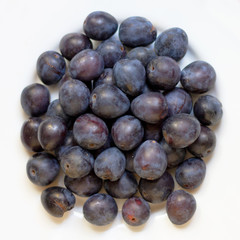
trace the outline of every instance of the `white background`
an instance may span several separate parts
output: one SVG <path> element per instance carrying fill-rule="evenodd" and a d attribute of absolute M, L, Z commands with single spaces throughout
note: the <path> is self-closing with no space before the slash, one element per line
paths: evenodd
<path fill-rule="evenodd" d="M 240 239 L 239 229 L 240 225 L 240 190 L 239 186 L 240 160 L 239 154 L 240 144 L 240 108 L 239 104 L 240 90 L 240 0 L 234 0 L 170 0 L 120 1 L 64 0 L 43 0 L 39 1 L 27 0 L 0 0 L 0 58 L 1 80 L 0 104 L 1 110 L 0 127 L 1 171 L 0 176 L 1 192 L 0 199 L 1 239 L 66 239 L 82 239 L 86 240 L 95 238 L 99 240 L 118 239 L 176 239 L 180 240 L 201 239 Z M 21 126 L 26 117 L 20 106 L 20 95 L 23 88 L 36 80 L 35 65 L 38 57 L 44 50 L 57 50 L 59 41 L 64 34 L 81 30 L 83 21 L 88 14 L 96 10 L 103 10 L 110 13 L 120 20 L 133 15 L 143 16 L 164 29 L 175 26 L 183 28 L 187 32 L 190 44 L 201 60 L 205 60 L 213 65 L 217 73 L 217 80 L 214 92 L 223 104 L 224 115 L 220 125 L 216 128 L 217 146 L 214 153 L 207 162 L 207 174 L 203 185 L 193 192 L 198 204 L 196 213 L 190 222 L 180 227 L 174 226 L 168 219 L 163 206 L 156 206 L 147 224 L 142 227 L 134 228 L 129 227 L 123 222 L 119 213 L 113 224 L 107 227 L 93 227 L 82 218 L 82 199 L 78 199 L 76 209 L 67 214 L 63 219 L 55 219 L 47 214 L 42 207 L 40 201 L 40 193 L 43 188 L 34 186 L 26 177 L 26 163 L 30 155 L 22 146 L 20 140 L 20 132 Z"/>

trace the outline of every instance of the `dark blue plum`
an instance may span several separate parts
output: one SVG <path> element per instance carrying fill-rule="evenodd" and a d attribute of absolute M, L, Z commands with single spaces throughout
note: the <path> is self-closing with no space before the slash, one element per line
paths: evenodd
<path fill-rule="evenodd" d="M 148 180 L 141 178 L 139 182 L 139 191 L 144 199 L 149 202 L 154 203 L 160 203 L 167 200 L 168 196 L 173 192 L 174 188 L 174 181 L 172 176 L 167 172 L 165 172 L 160 178 L 153 180 Z"/>
<path fill-rule="evenodd" d="M 85 219 L 90 223 L 94 225 L 101 226 L 107 225 L 111 223 L 116 217 L 118 212 L 118 208 L 114 198 L 106 194 L 103 194 L 97 193 L 88 198 L 88 200 L 84 203 L 83 208 L 83 214 Z"/>
<path fill-rule="evenodd" d="M 105 40 L 109 38 L 116 32 L 118 27 L 118 23 L 117 21 L 113 16 L 106 12 L 100 11 L 96 11 L 91 13 L 90 13 L 85 20 L 83 26 L 84 31 L 87 36 L 92 39 L 97 40 Z"/>
<path fill-rule="evenodd" d="M 134 60 L 126 59 L 121 59 L 114 65 L 113 72 L 114 78 L 116 82 L 116 84 L 122 91 L 131 96 L 136 96 L 142 93 L 145 82 L 146 76 L 146 72 L 144 67 L 140 61 L 135 59 Z"/>
<path fill-rule="evenodd" d="M 21 105 L 25 113 L 30 116 L 34 117 L 38 117 L 42 115 L 47 111 L 50 100 L 50 94 L 48 88 L 42 84 L 34 83 L 24 88 L 21 94 Z"/>
<path fill-rule="evenodd" d="M 62 153 L 68 148 L 73 147 L 71 146 L 76 146 L 77 144 L 75 140 L 73 135 L 73 131 L 72 130 L 68 130 L 63 142 L 60 146 L 56 148 L 54 152 L 56 157 L 57 157 L 59 161 L 60 160 L 59 158 Z"/>
<path fill-rule="evenodd" d="M 139 226 L 144 224 L 145 223 L 146 223 L 150 216 L 150 207 L 148 203 L 143 198 L 137 197 L 131 197 L 124 202 L 122 209 L 122 216 L 124 220 L 128 225 L 133 226 Z"/>
<path fill-rule="evenodd" d="M 130 102 L 127 96 L 117 87 L 113 85 L 107 84 L 106 83 L 100 85 L 95 88 L 91 94 L 90 99 L 90 106 L 93 112 L 94 113 L 100 117 L 108 119 L 116 118 L 122 115 L 127 112 L 130 106 Z"/>
<path fill-rule="evenodd" d="M 167 103 L 162 93 L 158 92 L 149 92 L 140 95 L 133 100 L 131 104 L 131 110 L 134 115 L 138 118 L 143 121 L 151 124 L 155 124 L 160 122 L 167 116 L 168 112 Z"/>
<path fill-rule="evenodd" d="M 156 179 L 162 176 L 164 173 L 167 167 L 167 159 L 166 154 L 162 147 L 154 140 L 147 140 L 141 144 L 137 151 L 133 161 L 134 170 L 140 177 L 145 179 L 152 180 Z"/>
<path fill-rule="evenodd" d="M 154 45 L 155 51 L 158 56 L 167 56 L 172 58 L 177 61 L 178 61 L 184 57 L 187 51 L 188 47 L 188 39 L 187 35 L 183 29 L 175 27 L 166 30 L 161 33 L 157 38 Z"/>
<path fill-rule="evenodd" d="M 140 121 L 136 118 L 130 115 L 125 115 L 125 116 L 118 118 L 116 122 L 113 124 L 111 132 L 112 137 L 115 144 L 119 149 L 126 151 L 131 150 L 139 145 L 143 139 L 144 131 L 143 127 Z"/>
<path fill-rule="evenodd" d="M 97 52 L 93 50 L 89 49 L 85 49 L 74 56 L 70 62 L 69 67 L 69 71 L 72 78 L 80 80 L 86 82 L 93 80 L 99 77 L 103 71 L 104 69 L 104 60 L 102 56 Z"/>
<path fill-rule="evenodd" d="M 164 121 L 162 129 L 163 133 L 163 136 L 165 140 L 171 147 L 176 148 L 184 148 L 190 145 L 191 144 L 199 137 L 201 128 L 199 122 L 195 117 L 185 113 L 180 113 L 182 114 L 177 114 L 170 117 L 168 119 Z"/>
<path fill-rule="evenodd" d="M 181 75 L 181 71 L 180 68 L 175 60 L 169 57 L 164 56 L 160 56 L 151 60 L 147 66 L 146 70 L 147 72 L 147 78 L 150 85 L 158 89 L 163 90 L 170 90 L 174 88 L 180 80 Z"/>
<path fill-rule="evenodd" d="M 168 115 L 169 117 L 180 113 L 187 113 L 189 114 L 191 112 L 192 108 L 193 105 L 191 96 L 185 90 L 181 88 L 175 88 L 172 90 L 164 93 L 164 95 L 168 105 Z"/>
<path fill-rule="evenodd" d="M 136 59 L 140 61 L 143 65 L 145 67 L 147 67 L 148 63 L 154 58 L 157 57 L 157 56 L 152 48 L 146 47 L 138 47 L 134 48 L 128 52 L 126 57 L 131 60 Z"/>
<path fill-rule="evenodd" d="M 125 57 L 126 53 L 125 49 L 121 42 L 118 39 L 112 38 L 109 39 L 104 41 L 98 46 L 96 50 L 99 54 L 103 56 L 105 68 L 112 68 L 116 62 L 124 57 Z"/>
<path fill-rule="evenodd" d="M 136 179 L 134 175 L 131 173 L 127 171 L 125 171 L 121 177 L 116 181 L 112 181 L 108 180 L 104 181 L 104 187 L 107 193 L 113 197 L 122 199 L 131 197 L 137 192 L 138 188 L 138 184 Z"/>
<path fill-rule="evenodd" d="M 216 144 L 216 136 L 214 132 L 209 128 L 205 126 L 201 126 L 201 131 L 199 136 L 196 141 L 187 148 L 190 153 L 197 157 L 206 157 L 214 151 Z"/>
<path fill-rule="evenodd" d="M 52 151 L 54 150 L 61 145 L 64 141 L 65 137 L 67 133 L 67 128 L 65 124 L 61 119 L 56 117 L 51 117 L 53 118 L 48 118 L 41 122 L 41 123 L 38 130 L 38 139 L 43 149 L 47 151 Z"/>
<path fill-rule="evenodd" d="M 223 114 L 222 105 L 220 101 L 215 97 L 210 95 L 206 95 L 204 96 L 200 96 L 197 100 L 194 105 L 194 114 L 200 122 L 204 125 L 216 125 L 221 119 Z"/>
<path fill-rule="evenodd" d="M 98 79 L 94 81 L 94 87 L 96 87 L 100 85 L 105 83 L 107 84 L 116 85 L 115 78 L 114 80 L 113 73 L 113 69 L 111 68 L 105 68 L 104 70 Z"/>
<path fill-rule="evenodd" d="M 44 208 L 50 215 L 60 218 L 64 215 L 64 213 L 70 210 L 74 207 L 76 200 L 74 195 L 67 189 L 62 187 L 56 186 L 52 187 L 50 187 L 44 190 L 41 195 L 41 201 Z"/>
<path fill-rule="evenodd" d="M 162 137 L 162 123 L 160 122 L 161 123 L 152 124 L 148 123 L 144 123 L 143 125 L 144 129 L 144 138 L 142 139 L 147 140 L 151 140 L 160 141 L 160 140 Z"/>
<path fill-rule="evenodd" d="M 78 178 L 83 177 L 89 174 L 92 169 L 93 169 L 94 159 L 91 153 L 84 149 L 79 146 L 72 146 L 74 147 L 67 148 L 60 156 L 60 161 L 61 167 L 64 173 L 68 176 L 72 178 Z"/>
<path fill-rule="evenodd" d="M 112 147 L 105 150 L 100 154 L 98 156 L 95 160 L 94 165 L 94 171 L 97 176 L 102 179 L 105 180 L 115 181 L 119 179 L 123 174 L 125 170 L 126 164 L 126 160 L 124 155 L 119 149 L 115 147 Z"/>
<path fill-rule="evenodd" d="M 42 82 L 47 85 L 52 85 L 58 83 L 65 73 L 66 68 L 66 64 L 64 59 L 63 56 L 58 53 L 54 51 L 46 51 L 40 55 L 37 61 L 37 73 Z"/>
<path fill-rule="evenodd" d="M 108 129 L 104 121 L 98 117 L 93 114 L 88 113 L 80 116 L 76 120 L 73 127 L 73 132 L 74 138 L 79 145 L 80 146 L 87 149 L 92 150 L 98 149 L 102 147 L 105 143 L 107 141 L 108 135 Z"/>
<path fill-rule="evenodd" d="M 42 119 L 37 117 L 34 117 L 30 118 L 23 123 L 21 130 L 21 139 L 22 143 L 27 150 L 35 152 L 39 152 L 43 151 L 43 150 L 38 140 L 38 139 L 37 135 L 39 126 L 42 121 Z"/>
<path fill-rule="evenodd" d="M 83 113 L 88 109 L 90 100 L 90 92 L 87 86 L 82 82 L 78 80 L 73 79 L 64 83 L 61 87 L 59 91 L 59 100 L 64 112 L 68 115 L 74 117 L 78 116 Z"/>
<path fill-rule="evenodd" d="M 26 168 L 28 179 L 33 183 L 40 186 L 46 186 L 53 182 L 55 180 L 58 175 L 60 170 L 60 166 L 58 160 L 53 156 L 49 154 L 45 153 L 38 153 L 36 154 L 35 154 L 28 160 Z"/>
<path fill-rule="evenodd" d="M 76 54 L 85 49 L 92 49 L 92 43 L 89 38 L 85 35 L 81 33 L 70 33 L 65 35 L 64 35 L 60 42 L 59 47 L 60 50 L 62 55 L 68 60 L 71 60 Z"/>
<path fill-rule="evenodd" d="M 54 100 L 49 104 L 48 109 L 46 113 L 46 116 L 51 117 L 58 117 L 62 119 L 62 120 L 66 122 L 67 124 L 70 119 L 70 115 L 69 117 L 64 111 L 59 101 L 59 99 L 56 99 Z"/>
<path fill-rule="evenodd" d="M 178 184 L 182 187 L 186 189 L 192 189 L 196 188 L 201 185 L 205 177 L 206 171 L 206 166 L 203 160 L 202 159 L 193 157 L 194 158 L 190 158 L 182 162 L 177 168 L 175 174 L 175 178 Z"/>
<path fill-rule="evenodd" d="M 166 154 L 167 158 L 167 167 L 169 168 L 173 168 L 177 166 L 182 162 L 184 161 L 186 153 L 186 149 L 184 148 L 173 148 L 169 145 L 166 142 L 163 137 L 160 143 L 160 144 L 164 150 Z"/>
<path fill-rule="evenodd" d="M 97 193 L 101 190 L 102 186 L 102 179 L 98 178 L 93 171 L 87 175 L 83 177 L 79 178 L 71 178 L 66 175 L 64 179 L 64 183 L 67 188 L 68 189 L 75 194 L 82 197 L 89 197 Z"/>
<path fill-rule="evenodd" d="M 166 208 L 167 214 L 169 218 L 172 223 L 177 225 L 181 225 L 189 221 L 193 216 L 196 210 L 196 201 L 192 194 L 189 193 L 183 190 L 177 190 L 170 194 L 170 195 L 167 200 Z"/>
<path fill-rule="evenodd" d="M 150 21 L 145 18 L 137 16 L 133 17 L 130 17 L 124 20 L 121 24 L 119 28 L 119 38 L 121 42 L 125 45 L 129 47 L 133 47 L 144 46 L 151 44 L 155 40 L 157 35 L 157 31 Z"/>
<path fill-rule="evenodd" d="M 208 91 L 214 87 L 216 80 L 216 73 L 213 67 L 208 63 L 207 62 L 198 60 L 191 63 L 185 67 L 182 71 L 181 76 L 181 80 L 180 80 L 183 87 L 186 91 L 193 93 L 204 93 Z"/>

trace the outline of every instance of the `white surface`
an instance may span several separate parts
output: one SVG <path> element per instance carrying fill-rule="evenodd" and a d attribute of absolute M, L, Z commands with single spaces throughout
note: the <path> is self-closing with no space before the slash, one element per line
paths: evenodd
<path fill-rule="evenodd" d="M 240 162 L 239 155 L 240 113 L 239 103 L 240 81 L 239 77 L 240 61 L 240 0 L 206 0 L 192 1 L 188 0 L 126 1 L 106 1 L 78 0 L 74 1 L 46 0 L 37 1 L 25 0 L 0 0 L 0 26 L 1 32 L 0 43 L 1 55 L 0 59 L 1 73 L 1 125 L 1 172 L 0 176 L 1 186 L 0 204 L 1 208 L 1 236 L 5 239 L 31 239 L 35 240 L 44 239 L 82 239 L 86 240 L 95 238 L 99 240 L 118 239 L 176 239 L 180 240 L 201 239 L 240 239 L 239 234 L 240 200 L 239 176 Z M 187 32 L 190 44 L 198 54 L 199 58 L 212 64 L 217 72 L 217 78 L 215 94 L 223 103 L 224 115 L 221 123 L 216 130 L 217 140 L 217 146 L 214 153 L 207 163 L 207 174 L 204 182 L 200 188 L 194 191 L 194 195 L 197 201 L 197 210 L 192 220 L 183 226 L 177 227 L 170 223 L 162 206 L 155 206 L 150 219 L 144 227 L 132 228 L 124 224 L 119 213 L 113 224 L 107 227 L 93 227 L 84 220 L 82 214 L 82 199 L 78 200 L 76 209 L 67 214 L 64 219 L 55 219 L 47 214 L 41 206 L 40 199 L 41 187 L 37 187 L 30 183 L 26 176 L 25 169 L 29 154 L 22 146 L 19 137 L 21 125 L 26 117 L 22 112 L 19 99 L 22 89 L 27 85 L 35 81 L 35 66 L 37 58 L 43 51 L 57 49 L 60 38 L 66 33 L 80 30 L 84 19 L 91 12 L 96 10 L 105 10 L 120 19 L 135 15 L 143 16 L 149 19 L 155 24 L 165 29 L 169 27 L 177 26 L 182 28 Z"/>

